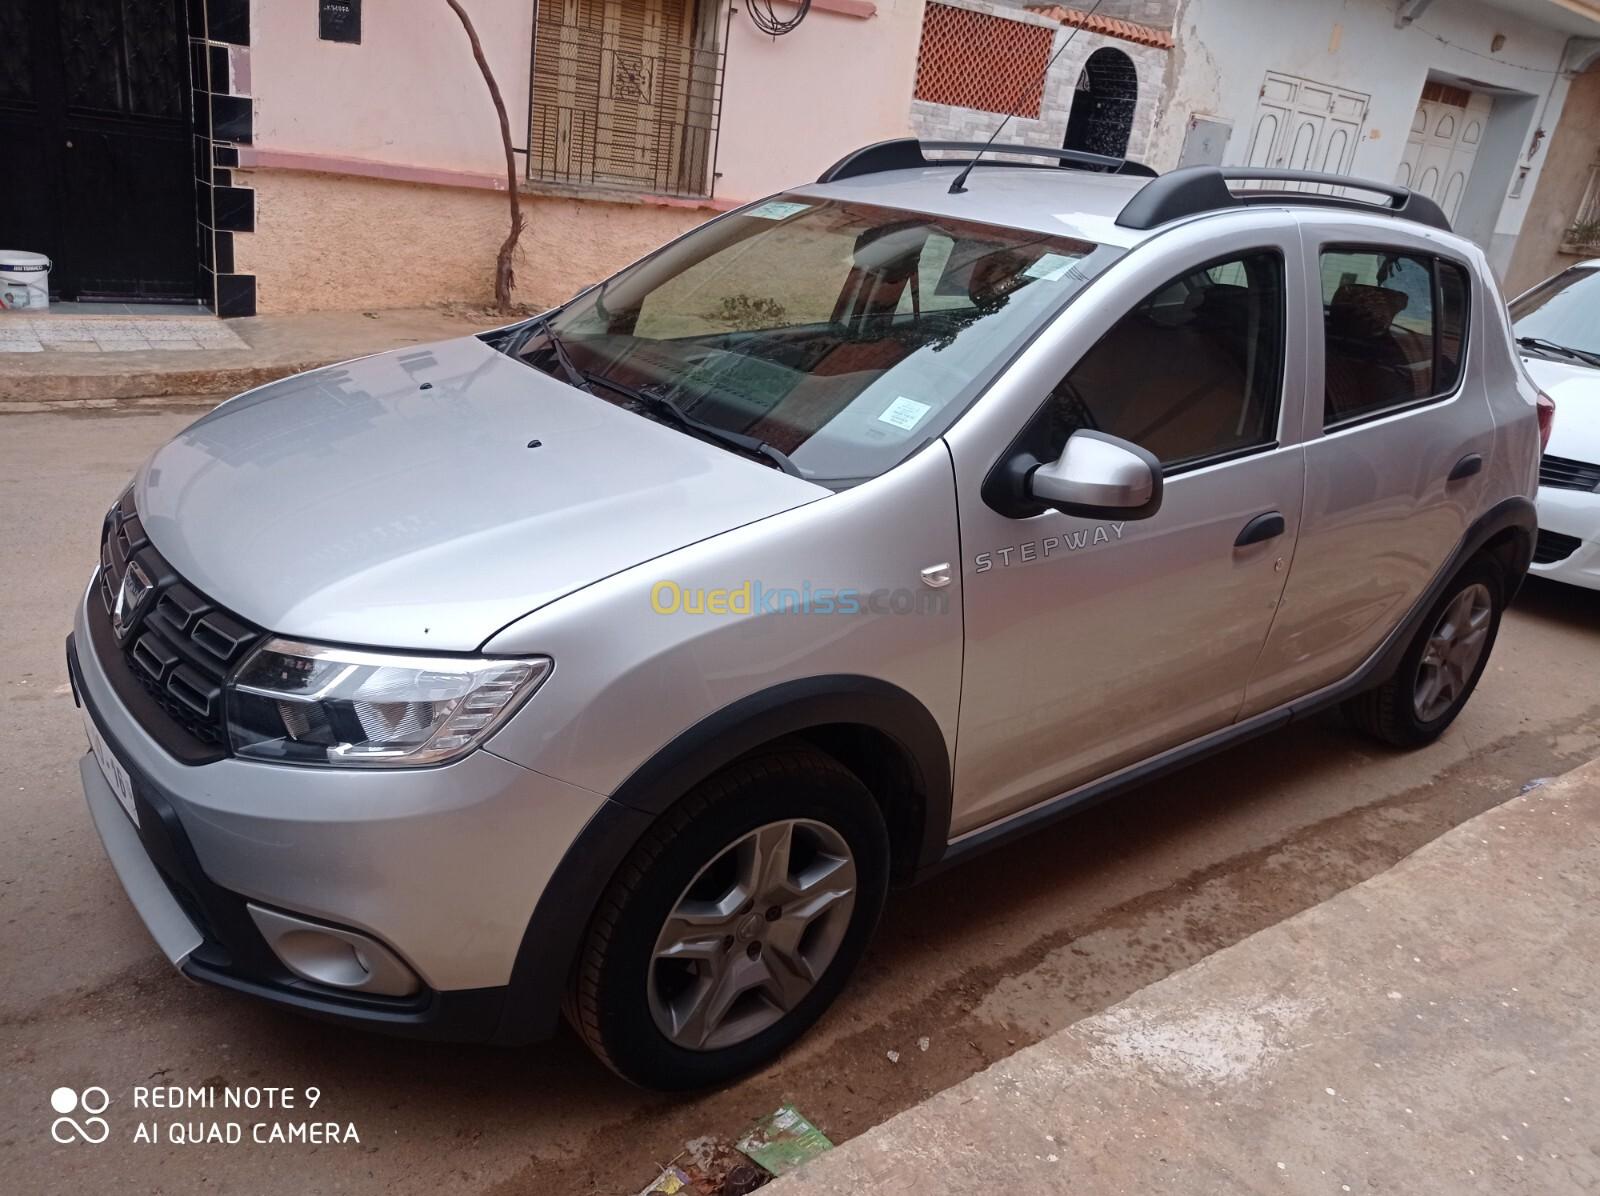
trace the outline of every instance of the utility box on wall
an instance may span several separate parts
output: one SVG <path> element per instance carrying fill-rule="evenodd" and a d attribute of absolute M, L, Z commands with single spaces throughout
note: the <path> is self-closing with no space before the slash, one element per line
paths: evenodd
<path fill-rule="evenodd" d="M 1178 164 L 1179 168 L 1200 165 L 1220 166 L 1223 162 L 1225 149 L 1232 130 L 1231 123 L 1212 117 L 1190 115 Z"/>

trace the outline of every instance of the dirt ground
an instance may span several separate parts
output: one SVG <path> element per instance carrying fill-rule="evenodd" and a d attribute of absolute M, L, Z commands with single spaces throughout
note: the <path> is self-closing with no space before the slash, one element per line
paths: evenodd
<path fill-rule="evenodd" d="M 1600 595 L 1531 582 L 1509 616 L 1477 696 L 1443 741 L 1416 754 L 1381 751 L 1329 718 L 1257 741 L 893 897 L 874 946 L 852 988 L 804 1042 L 770 1068 L 722 1092 L 669 1098 L 632 1090 L 593 1062 L 570 1035 L 522 1051 L 420 1044 L 333 1029 L 183 981 L 158 954 L 124 897 L 90 825 L 76 778 L 84 736 L 63 677 L 62 646 L 73 602 L 92 569 L 99 518 L 138 461 L 195 414 L 191 411 L 0 415 L 0 562 L 6 630 L 0 684 L 5 833 L 0 839 L 0 1189 L 22 1193 L 334 1191 L 634 1194 L 693 1137 L 732 1134 L 788 1100 L 839 1142 L 1040 1037 L 1385 868 L 1450 827 L 1600 752 Z M 316 1086 L 316 1113 L 135 1110 L 135 1086 Z M 106 1088 L 112 1134 L 103 1145 L 52 1142 L 50 1093 L 61 1086 Z M 137 1124 L 243 1120 L 246 1140 L 234 1145 L 135 1141 Z M 359 1143 L 252 1143 L 250 1124 L 324 1119 L 356 1126 Z"/>

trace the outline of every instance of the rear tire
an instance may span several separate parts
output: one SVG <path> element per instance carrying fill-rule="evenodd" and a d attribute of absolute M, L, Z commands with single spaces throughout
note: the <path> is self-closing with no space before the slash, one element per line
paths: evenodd
<path fill-rule="evenodd" d="M 692 790 L 649 831 L 624 863 L 593 916 L 566 1004 L 567 1019 L 595 1054 L 618 1075 L 643 1087 L 675 1091 L 719 1084 L 767 1062 L 801 1036 L 837 997 L 864 951 L 884 904 L 889 870 L 888 838 L 879 806 L 858 778 L 831 758 L 805 746 L 786 746 L 737 762 Z"/>
<path fill-rule="evenodd" d="M 1380 686 L 1349 699 L 1341 708 L 1351 725 L 1394 747 L 1417 748 L 1435 741 L 1454 720 L 1474 690 L 1492 651 L 1503 609 L 1505 584 L 1503 572 L 1488 558 L 1479 558 L 1464 567 L 1429 611 L 1395 673 Z"/>

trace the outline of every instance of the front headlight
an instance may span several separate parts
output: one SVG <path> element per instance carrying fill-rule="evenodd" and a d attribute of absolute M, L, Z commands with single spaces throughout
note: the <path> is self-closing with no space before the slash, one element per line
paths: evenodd
<path fill-rule="evenodd" d="M 405 656 L 271 639 L 248 657 L 227 689 L 227 711 L 231 744 L 240 757 L 281 762 L 377 766 L 432 765 L 459 757 L 487 737 L 549 675 L 553 663 L 547 658 L 496 659 Z"/>

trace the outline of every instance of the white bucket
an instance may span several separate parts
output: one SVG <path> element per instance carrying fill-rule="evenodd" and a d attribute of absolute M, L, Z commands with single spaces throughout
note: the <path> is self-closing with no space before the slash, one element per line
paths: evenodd
<path fill-rule="evenodd" d="M 37 310 L 49 307 L 49 278 L 52 262 L 45 255 L 22 251 L 0 250 L 0 308 Z"/>

